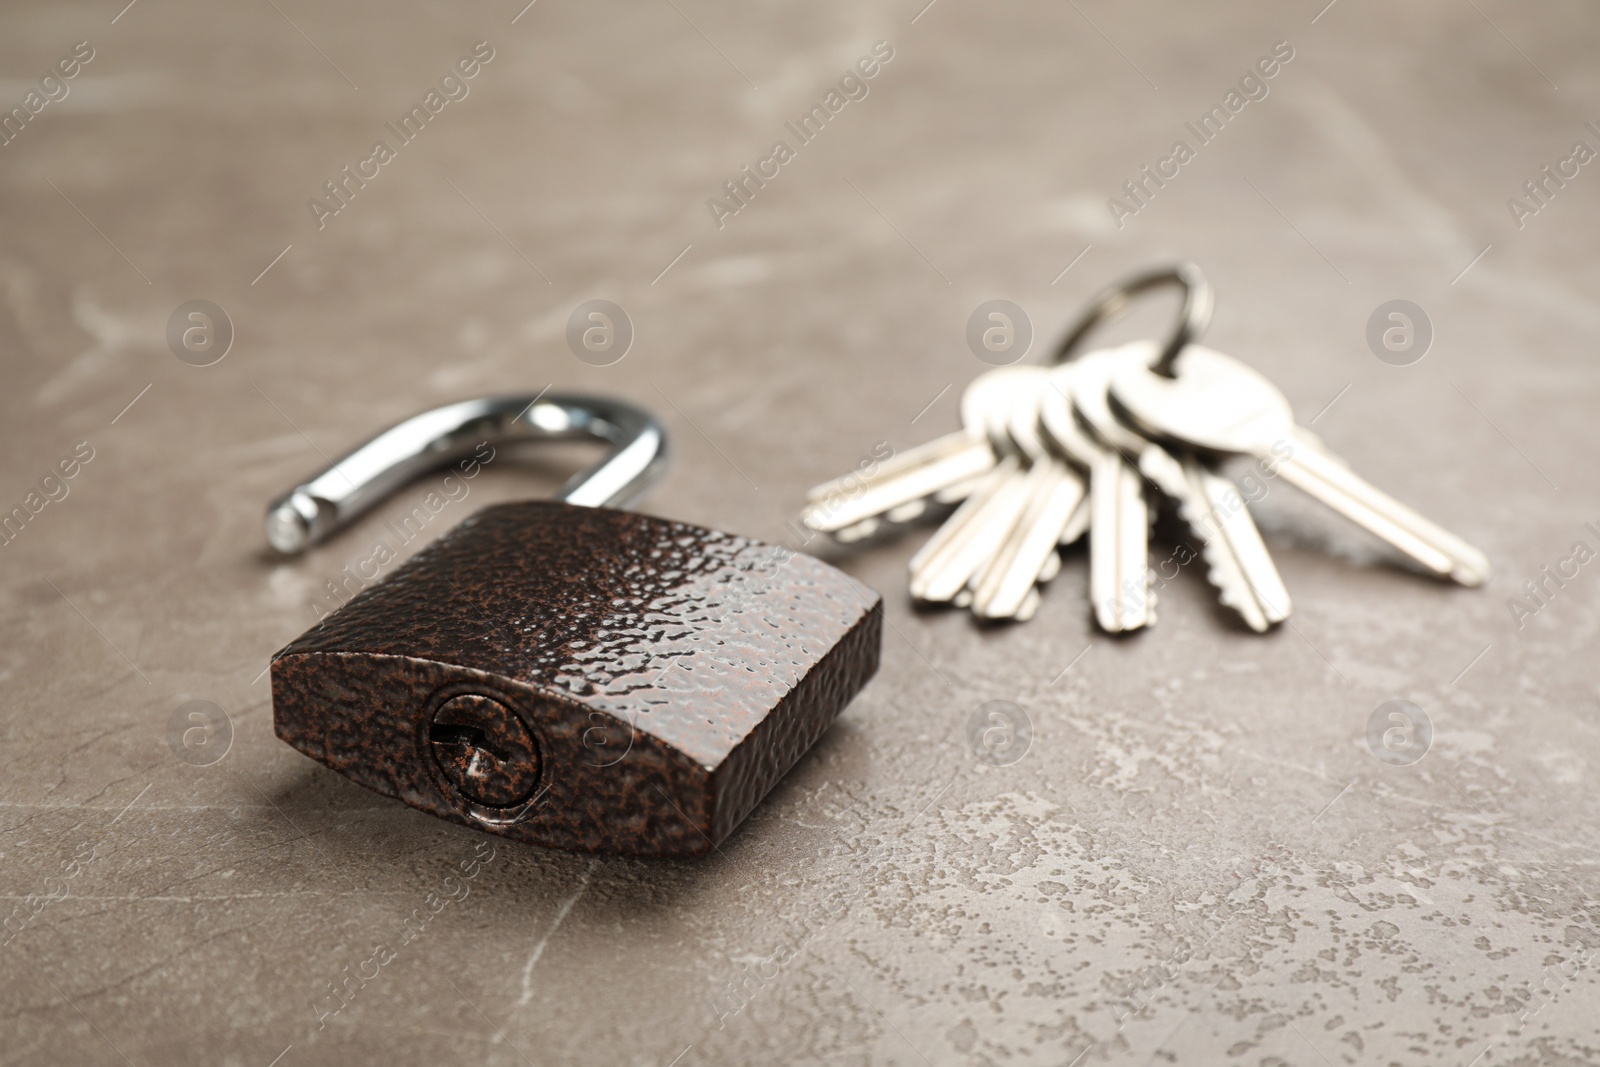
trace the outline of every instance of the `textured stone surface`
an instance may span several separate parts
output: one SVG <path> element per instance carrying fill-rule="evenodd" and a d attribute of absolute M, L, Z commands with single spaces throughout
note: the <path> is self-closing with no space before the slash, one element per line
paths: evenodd
<path fill-rule="evenodd" d="M 1600 525 L 1595 425 L 1600 171 L 1588 164 L 1519 229 L 1506 202 L 1600 123 L 1600 25 L 1583 2 L 1114 4 L 824 3 L 788 7 L 589 3 L 434 5 L 196 4 L 12 2 L 0 14 L 0 108 L 10 109 L 80 39 L 97 55 L 0 155 L 0 506 L 9 511 L 82 441 L 94 456 L 0 553 L 0 896 L 0 1064 L 168 1064 L 679 1064 L 1376 1064 L 1566 1064 L 1598 1061 L 1598 564 L 1586 564 L 1519 622 L 1507 603 Z M 1157 628 L 1123 641 L 1093 631 L 1076 553 L 1028 626 L 989 630 L 906 605 L 903 568 L 921 535 L 840 557 L 847 572 L 886 595 L 881 672 L 717 855 L 687 862 L 600 859 L 493 840 L 372 795 L 274 738 L 264 668 L 383 544 L 404 558 L 483 505 L 547 494 L 594 454 L 564 449 L 497 458 L 474 480 L 425 479 L 300 561 L 274 561 L 261 546 L 264 503 L 378 426 L 457 397 L 546 386 L 621 394 L 660 413 L 674 433 L 675 470 L 643 504 L 651 513 L 780 543 L 807 486 L 955 427 L 957 396 L 982 369 L 963 333 L 980 301 L 1006 297 L 1031 313 L 1041 352 L 1086 295 L 1122 272 L 1177 254 L 1198 260 L 1219 289 L 1210 343 L 1268 373 L 1320 435 L 1379 485 L 1484 548 L 1497 570 L 1485 590 L 1450 589 L 1405 570 L 1385 549 L 1276 485 L 1256 510 L 1295 601 L 1294 625 L 1258 639 L 1232 625 L 1193 566 L 1164 585 Z M 480 39 L 496 57 L 320 231 L 305 206 Z M 721 230 L 705 205 L 882 38 L 895 58 Z M 1105 205 L 1282 39 L 1296 58 L 1120 230 Z M 1373 309 L 1396 297 L 1418 302 L 1436 327 L 1431 352 L 1408 368 L 1375 359 L 1364 336 Z M 167 350 L 167 317 L 197 297 L 225 307 L 238 335 L 225 360 L 192 368 Z M 966 740 L 969 713 L 990 700 L 1012 700 L 1033 719 L 1033 748 L 1009 767 L 978 764 Z M 567 350 L 568 315 L 597 297 L 625 307 L 637 334 L 625 359 L 597 368 Z M 1412 699 L 1433 719 L 1432 750 L 1408 768 L 1379 762 L 1364 739 L 1374 708 Z M 231 748 L 207 767 L 174 756 L 172 714 L 186 700 L 213 701 L 232 721 Z M 440 508 L 409 542 L 394 529 L 433 493 Z M 1107 338 L 1148 335 L 1168 312 L 1158 307 Z"/>

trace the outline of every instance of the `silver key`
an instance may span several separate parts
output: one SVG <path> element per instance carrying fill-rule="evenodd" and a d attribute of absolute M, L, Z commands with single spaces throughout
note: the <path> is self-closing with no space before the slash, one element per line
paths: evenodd
<path fill-rule="evenodd" d="M 1065 456 L 1087 470 L 1089 478 L 1090 597 L 1098 624 L 1108 632 L 1121 632 L 1155 624 L 1155 597 L 1148 558 L 1150 514 L 1140 473 L 1118 452 L 1087 434 L 1072 413 L 1070 398 L 1074 393 L 1079 360 L 1072 360 L 1048 371 L 1050 394 L 1040 406 L 1041 422 L 1048 435 Z"/>
<path fill-rule="evenodd" d="M 818 485 L 807 493 L 808 503 L 801 515 L 801 522 L 812 530 L 831 534 L 841 540 L 852 540 L 874 531 L 882 521 L 905 522 L 920 517 L 931 503 L 953 503 L 963 498 L 995 464 L 997 457 L 985 430 L 986 411 L 1006 389 L 1012 367 L 992 369 L 973 381 L 963 394 L 961 406 L 963 429 L 886 460 L 870 478 L 849 475 Z"/>
<path fill-rule="evenodd" d="M 1295 424 L 1288 400 L 1262 374 L 1219 352 L 1191 345 L 1175 359 L 1173 379 L 1137 365 L 1119 366 L 1112 375 L 1110 393 L 1116 414 L 1143 433 L 1210 453 L 1248 455 L 1273 464 L 1286 480 L 1386 541 L 1436 575 L 1473 587 L 1487 580 L 1490 568 L 1484 553 L 1368 484 Z"/>
<path fill-rule="evenodd" d="M 1187 449 L 1175 455 L 1162 446 L 1132 431 L 1114 417 L 1107 394 L 1111 376 L 1119 365 L 1151 366 L 1160 350 L 1151 342 L 1137 343 L 1087 354 L 1075 360 L 1079 370 L 1073 379 L 1072 402 L 1074 413 L 1096 436 L 1134 461 L 1146 479 L 1175 503 L 1180 516 L 1199 543 L 1208 568 L 1207 577 L 1217 589 L 1222 603 L 1237 612 L 1254 631 L 1263 632 L 1289 616 L 1292 601 L 1243 499 L 1232 482 L 1213 471 L 1202 459 Z"/>
<path fill-rule="evenodd" d="M 1045 394 L 1054 392 L 1042 367 L 1034 387 L 1021 393 L 1007 423 L 1011 438 L 1029 461 L 1024 510 L 992 559 L 968 583 L 973 592 L 972 610 L 979 618 L 1025 621 L 1033 616 L 1040 601 L 1038 586 L 1053 579 L 1061 568 L 1058 549 L 1075 527 L 1079 537 L 1088 518 L 1088 502 L 1083 477 L 1048 448 L 1040 432 L 1039 406 Z M 1082 521 L 1073 522 L 1082 513 Z"/>
<path fill-rule="evenodd" d="M 915 599 L 930 603 L 953 603 L 965 607 L 970 601 L 967 586 L 997 553 L 1027 505 L 1029 461 L 1009 435 L 1006 424 L 1019 395 L 1029 387 L 1039 368 L 1025 366 L 1000 368 L 1007 373 L 996 385 L 995 399 L 987 411 L 987 432 L 991 442 L 1002 457 L 984 483 L 910 561 L 910 592 Z"/>
<path fill-rule="evenodd" d="M 915 599 L 928 599 L 923 592 L 941 563 L 946 564 L 970 536 L 975 523 L 1019 473 L 1021 462 L 1018 456 L 1006 456 L 999 461 L 957 509 L 911 559 L 908 565 L 911 593 Z M 959 586 L 951 595 L 940 598 L 941 602 L 953 601 L 960 590 Z"/>

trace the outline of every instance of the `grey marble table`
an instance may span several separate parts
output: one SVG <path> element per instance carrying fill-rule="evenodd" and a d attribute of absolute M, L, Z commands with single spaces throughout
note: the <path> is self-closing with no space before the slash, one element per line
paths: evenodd
<path fill-rule="evenodd" d="M 0 11 L 0 425 L 6 534 L 0 548 L 0 1064 L 396 1064 L 1567 1064 L 1600 1062 L 1596 639 L 1600 632 L 1596 211 L 1600 187 L 1600 24 L 1581 2 L 1025 3 L 472 3 L 464 5 L 29 1 Z M 1485 548 L 1496 572 L 1483 590 L 1445 587 L 1288 488 L 1271 487 L 1256 513 L 1297 605 L 1291 624 L 1258 638 L 1228 619 L 1196 566 L 1173 568 L 1153 631 L 1113 640 L 1092 626 L 1082 551 L 1070 553 L 1034 622 L 997 630 L 907 603 L 903 567 L 923 533 L 828 557 L 886 595 L 882 670 L 740 831 L 704 862 L 652 862 L 562 854 L 493 840 L 358 789 L 275 739 L 264 667 L 380 544 L 403 558 L 484 503 L 548 493 L 590 455 L 573 445 L 493 466 L 407 538 L 395 526 L 433 491 L 419 481 L 345 535 L 292 562 L 268 554 L 259 527 L 265 501 L 379 427 L 437 402 L 549 386 L 616 393 L 660 412 L 675 435 L 676 467 L 644 504 L 652 512 L 781 542 L 808 486 L 851 468 L 883 441 L 900 451 L 955 427 L 960 390 L 984 368 L 964 339 L 969 315 L 985 299 L 1019 304 L 1041 352 L 1090 294 L 1125 272 L 1180 256 L 1202 264 L 1219 293 L 1208 341 L 1272 375 L 1304 421 L 1375 482 Z M 634 336 L 623 359 L 578 358 L 565 339 L 572 310 L 596 298 L 624 308 Z M 997 699 L 1020 708 L 1032 740 L 1014 763 L 982 763 L 967 739 L 973 709 Z M 1410 700 L 1430 723 L 1422 758 L 1399 766 L 1367 739 L 1375 712 Z M 1421 308 L 1429 337 L 1398 354 L 1369 344 L 1369 319 L 1392 299 Z M 1107 338 L 1148 336 L 1171 310 L 1155 300 Z M 214 721 L 187 720 L 191 700 L 221 709 Z M 199 299 L 227 317 L 188 320 Z"/>

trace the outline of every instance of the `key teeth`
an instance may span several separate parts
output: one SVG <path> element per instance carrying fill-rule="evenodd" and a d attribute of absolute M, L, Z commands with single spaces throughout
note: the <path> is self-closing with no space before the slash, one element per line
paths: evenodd
<path fill-rule="evenodd" d="M 1209 545 L 1202 549 L 1202 557 L 1206 559 L 1207 565 L 1207 579 L 1219 593 L 1219 599 L 1222 603 L 1235 609 L 1239 608 L 1237 591 L 1227 584 L 1226 577 L 1221 566 L 1214 557 Z"/>
<path fill-rule="evenodd" d="M 1270 627 L 1273 621 L 1268 618 L 1264 606 L 1246 598 L 1236 586 L 1228 581 L 1228 567 L 1223 561 L 1223 552 L 1216 539 L 1202 540 L 1201 555 L 1207 565 L 1207 581 L 1217 590 L 1219 603 L 1233 610 L 1254 632 L 1265 633 Z M 1178 501 L 1180 517 L 1192 528 L 1199 526 L 1200 517 L 1196 515 L 1195 499 L 1191 494 Z"/>
<path fill-rule="evenodd" d="M 1220 603 L 1232 609 L 1256 633 L 1266 633 L 1278 619 L 1273 617 L 1276 612 L 1269 612 L 1268 606 L 1257 600 L 1244 598 L 1238 589 L 1231 587 L 1227 582 L 1223 567 L 1217 562 L 1216 557 L 1220 550 L 1214 550 L 1213 543 L 1207 543 L 1201 551 L 1208 564 L 1207 580 L 1218 590 Z M 1287 610 L 1282 617 L 1287 618 Z"/>

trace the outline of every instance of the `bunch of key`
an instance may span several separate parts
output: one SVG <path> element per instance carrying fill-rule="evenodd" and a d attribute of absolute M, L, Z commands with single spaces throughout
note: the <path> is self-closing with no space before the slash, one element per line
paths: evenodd
<path fill-rule="evenodd" d="M 1050 366 L 1020 365 L 992 369 L 970 384 L 961 401 L 962 430 L 890 458 L 869 474 L 838 479 L 813 488 L 800 520 L 811 529 L 847 543 L 944 512 L 949 516 L 910 561 L 910 592 L 920 602 L 969 608 L 982 620 L 1028 620 L 1040 605 L 1040 588 L 1061 572 L 1061 549 L 1088 535 L 1090 597 L 1097 624 L 1108 632 L 1135 630 L 1155 623 L 1157 577 L 1150 565 L 1150 527 L 1161 500 L 1168 501 L 1199 553 L 1222 602 L 1258 633 L 1289 617 L 1291 600 L 1240 491 L 1218 466 L 1231 457 L 1246 457 L 1383 539 L 1427 571 L 1471 587 L 1484 583 L 1490 571 L 1483 553 L 1367 483 L 1294 420 L 1288 401 L 1267 379 L 1237 359 L 1193 343 L 1210 311 L 1208 286 L 1195 320 L 1165 348 L 1153 342 L 1138 342 L 1084 354 Z M 1066 353 L 1095 322 L 1153 283 L 1178 279 L 1190 292 L 1206 283 L 1191 264 L 1139 276 L 1107 291 L 1061 349 Z"/>

